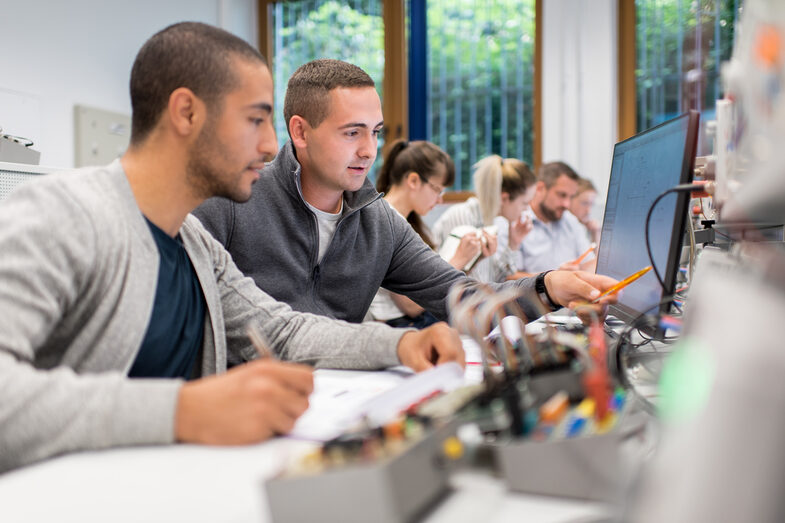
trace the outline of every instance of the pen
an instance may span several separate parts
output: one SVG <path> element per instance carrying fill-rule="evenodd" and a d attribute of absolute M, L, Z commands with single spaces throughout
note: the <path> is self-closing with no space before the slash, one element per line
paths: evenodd
<path fill-rule="evenodd" d="M 580 264 L 583 259 L 591 253 L 596 247 L 596 243 L 593 242 L 588 249 L 572 262 L 574 264 Z"/>
<path fill-rule="evenodd" d="M 474 232 L 479 238 L 483 243 L 487 245 L 487 240 L 484 235 L 484 230 L 479 229 Z M 453 233 L 449 233 L 449 236 L 455 238 L 459 239 L 459 240 L 463 238 L 463 237 L 464 236 Z"/>
<path fill-rule="evenodd" d="M 246 332 L 250 340 L 261 358 L 273 357 L 273 353 L 264 339 L 257 326 L 253 323 L 249 322 L 246 327 Z"/>
<path fill-rule="evenodd" d="M 638 279 L 644 275 L 650 270 L 652 269 L 652 266 L 648 266 L 644 268 L 625 278 L 604 292 L 602 294 L 592 301 L 592 303 L 596 303 L 603 297 L 616 292 L 622 289 L 631 283 Z"/>

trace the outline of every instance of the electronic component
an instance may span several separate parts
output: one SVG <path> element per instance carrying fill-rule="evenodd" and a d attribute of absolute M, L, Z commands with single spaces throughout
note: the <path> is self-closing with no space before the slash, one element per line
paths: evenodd
<path fill-rule="evenodd" d="M 471 336 L 480 347 L 484 382 L 440 390 L 424 386 L 428 376 L 420 374 L 405 381 L 412 386 L 374 402 L 377 407 L 361 423 L 307 455 L 265 484 L 274 521 L 409 521 L 444 493 L 451 464 L 459 463 L 497 467 L 511 488 L 524 491 L 607 500 L 615 485 L 619 443 L 626 433 L 620 429 L 627 400 L 623 390 L 613 390 L 604 331 L 596 320 L 586 335 L 585 329 L 558 330 L 548 323 L 540 334 L 529 336 L 522 327 L 527 321 L 517 303 L 522 291 L 512 290 L 494 293 L 487 287 L 458 286 L 450 295 L 451 321 L 462 333 Z M 451 369 L 438 367 L 427 372 L 444 374 Z M 486 335 L 496 325 L 499 335 Z"/>

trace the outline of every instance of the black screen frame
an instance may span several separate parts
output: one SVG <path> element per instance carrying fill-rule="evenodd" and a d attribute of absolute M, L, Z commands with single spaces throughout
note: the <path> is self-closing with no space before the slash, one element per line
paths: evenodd
<path fill-rule="evenodd" d="M 676 204 L 674 210 L 674 218 L 667 258 L 666 267 L 657 267 L 663 277 L 665 287 L 661 295 L 662 299 L 657 310 L 658 314 L 665 314 L 670 311 L 671 301 L 664 298 L 673 295 L 681 257 L 681 251 L 690 198 L 689 193 L 679 192 L 676 195 Z M 620 142 L 614 146 L 613 158 L 615 159 L 616 148 L 631 141 L 640 139 L 662 127 L 682 119 L 688 119 L 687 127 L 686 140 L 679 179 L 679 184 L 692 183 L 697 147 L 700 115 L 698 111 L 691 110 L 679 116 L 658 125 Z M 661 339 L 665 333 L 653 322 L 640 322 L 641 318 L 651 314 L 646 311 L 641 311 L 620 303 L 616 303 L 609 306 L 609 313 L 628 325 L 636 323 L 649 335 Z M 649 206 L 658 195 L 652 193 Z M 599 259 L 602 240 L 596 254 Z M 610 182 L 609 189 L 606 199 L 610 197 Z M 645 231 L 641 230 L 640 235 L 644 237 Z M 609 177 L 613 175 L 613 165 Z M 603 218 L 603 226 L 605 218 L 605 212 Z"/>

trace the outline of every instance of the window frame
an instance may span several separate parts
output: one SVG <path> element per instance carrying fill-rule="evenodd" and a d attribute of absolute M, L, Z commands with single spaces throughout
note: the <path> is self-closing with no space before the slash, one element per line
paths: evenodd
<path fill-rule="evenodd" d="M 409 138 L 408 107 L 408 69 L 406 29 L 406 0 L 383 0 L 384 49 L 385 59 L 382 102 L 385 125 L 384 130 L 386 139 L 382 154 L 386 153 L 386 145 L 399 138 Z M 542 0 L 535 0 L 535 35 L 533 96 L 534 100 L 533 126 L 534 132 L 532 139 L 534 170 L 541 164 L 541 133 L 542 127 L 541 116 L 542 106 L 541 102 L 542 18 Z M 274 47 L 272 37 L 272 7 L 276 0 L 257 0 L 258 26 L 258 48 L 272 67 Z M 444 196 L 444 201 L 449 202 L 465 201 L 474 194 L 467 191 L 448 191 Z"/>
<path fill-rule="evenodd" d="M 636 81 L 637 51 L 637 12 L 635 0 L 618 0 L 617 6 L 618 38 L 618 90 L 619 94 L 618 105 L 618 141 L 623 140 L 637 134 L 637 88 Z"/>
<path fill-rule="evenodd" d="M 635 0 L 618 0 L 617 18 L 618 28 L 618 142 L 636 135 L 637 110 L 636 99 L 636 83 L 635 74 L 637 50 L 636 43 L 636 11 Z"/>

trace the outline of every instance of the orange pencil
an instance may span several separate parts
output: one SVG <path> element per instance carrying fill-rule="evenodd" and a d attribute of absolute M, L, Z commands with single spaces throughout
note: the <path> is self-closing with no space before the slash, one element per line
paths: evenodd
<path fill-rule="evenodd" d="M 652 266 L 648 266 L 625 278 L 604 292 L 602 294 L 592 301 L 592 303 L 596 303 L 603 297 L 613 293 L 617 292 L 638 279 L 644 275 L 650 270 L 652 269 Z"/>
<path fill-rule="evenodd" d="M 593 251 L 596 249 L 596 243 L 592 242 L 589 248 L 571 263 L 574 264 L 580 264 L 586 256 L 587 256 Z"/>

